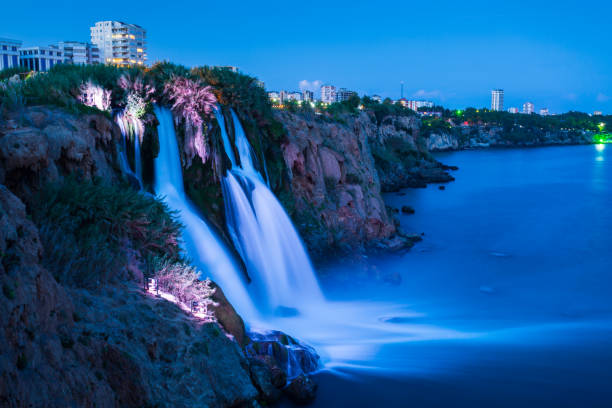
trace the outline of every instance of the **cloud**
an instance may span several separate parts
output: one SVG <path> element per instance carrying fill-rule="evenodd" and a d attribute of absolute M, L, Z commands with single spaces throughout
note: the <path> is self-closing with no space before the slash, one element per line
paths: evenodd
<path fill-rule="evenodd" d="M 429 99 L 434 98 L 438 98 L 443 100 L 442 93 L 438 90 L 427 91 L 423 89 L 421 89 L 412 94 L 413 97 L 418 98 Z"/>
<path fill-rule="evenodd" d="M 610 97 L 602 93 L 598 93 L 597 98 L 596 98 L 598 102 L 606 102 L 611 99 L 610 98 Z"/>
<path fill-rule="evenodd" d="M 299 82 L 299 87 L 301 91 L 307 90 L 314 91 L 319 91 L 322 84 L 322 80 L 307 81 L 309 80 L 303 80 Z"/>

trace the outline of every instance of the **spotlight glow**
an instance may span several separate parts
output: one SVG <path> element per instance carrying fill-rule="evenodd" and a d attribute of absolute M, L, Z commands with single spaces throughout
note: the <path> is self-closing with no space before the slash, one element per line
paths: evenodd
<path fill-rule="evenodd" d="M 603 144 L 597 144 L 595 145 L 596 149 L 598 152 L 602 152 L 605 148 L 605 144 L 601 143 Z"/>

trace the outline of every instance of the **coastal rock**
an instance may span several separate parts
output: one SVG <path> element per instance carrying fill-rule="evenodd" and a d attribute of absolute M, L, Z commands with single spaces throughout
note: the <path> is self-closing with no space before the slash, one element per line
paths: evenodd
<path fill-rule="evenodd" d="M 287 396 L 295 403 L 301 405 L 306 405 L 314 400 L 318 386 L 310 376 L 302 374 L 291 381 L 284 391 Z"/>

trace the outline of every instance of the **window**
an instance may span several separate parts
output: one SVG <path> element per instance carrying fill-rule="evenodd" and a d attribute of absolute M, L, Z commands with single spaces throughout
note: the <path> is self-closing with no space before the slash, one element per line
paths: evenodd
<path fill-rule="evenodd" d="M 46 67 L 46 60 L 45 58 L 41 58 L 41 69 L 42 71 L 46 71 L 47 70 Z"/>
<path fill-rule="evenodd" d="M 7 54 L 3 54 L 3 67 L 4 69 L 8 68 L 8 56 Z"/>
<path fill-rule="evenodd" d="M 15 46 L 14 45 L 11 49 L 13 50 L 11 51 L 17 51 L 17 47 Z"/>
<path fill-rule="evenodd" d="M 3 45 L 2 48 L 2 50 L 7 50 L 7 46 L 5 45 Z"/>
<path fill-rule="evenodd" d="M 12 65 L 13 67 L 17 67 L 19 65 L 18 62 L 18 57 L 17 55 L 13 55 L 12 58 Z"/>

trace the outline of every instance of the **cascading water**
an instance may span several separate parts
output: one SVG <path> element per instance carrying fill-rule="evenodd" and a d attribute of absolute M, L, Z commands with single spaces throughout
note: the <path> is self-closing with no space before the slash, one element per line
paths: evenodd
<path fill-rule="evenodd" d="M 217 105 L 214 110 L 215 117 L 220 127 L 221 134 L 223 143 L 224 149 L 233 167 L 236 162 L 235 156 L 230 143 L 225 126 L 225 120 L 223 114 L 219 105 Z"/>
<path fill-rule="evenodd" d="M 142 167 L 140 150 L 140 146 L 144 133 L 144 124 L 138 119 L 126 114 L 122 111 L 116 114 L 114 118 L 120 129 L 122 137 L 121 143 L 122 147 L 122 151 L 120 153 L 120 163 L 123 172 L 136 178 L 142 188 Z M 134 170 L 131 169 L 127 155 L 127 139 L 134 139 Z"/>
<path fill-rule="evenodd" d="M 310 261 L 303 244 L 284 209 L 264 182 L 260 174 L 253 165 L 252 150 L 236 114 L 232 111 L 234 123 L 236 147 L 239 153 L 240 165 L 234 164 L 222 182 L 225 204 L 227 226 L 234 243 L 245 263 L 253 282 L 252 291 L 260 309 L 270 312 L 280 312 L 289 308 L 296 312 L 309 303 L 322 301 L 323 297 Z M 225 146 L 226 151 L 231 150 L 231 146 Z M 230 138 L 223 137 L 224 142 Z"/>
<path fill-rule="evenodd" d="M 256 318 L 257 313 L 246 290 L 246 285 L 241 274 L 232 261 L 226 249 L 203 219 L 199 216 L 197 211 L 187 198 L 184 191 L 181 163 L 171 112 L 166 108 L 156 107 L 155 113 L 159 122 L 158 129 L 160 148 L 159 154 L 155 161 L 155 181 L 154 186 L 156 194 L 162 197 L 168 206 L 173 210 L 177 211 L 181 222 L 185 227 L 183 234 L 184 248 L 193 261 L 204 273 L 221 286 L 228 299 L 246 320 Z"/>

